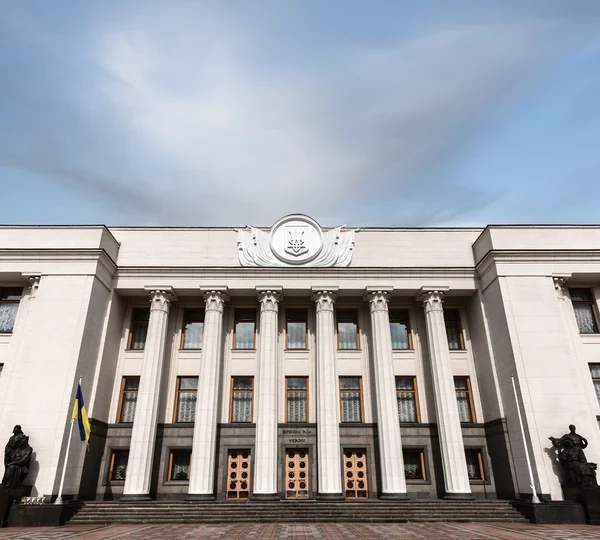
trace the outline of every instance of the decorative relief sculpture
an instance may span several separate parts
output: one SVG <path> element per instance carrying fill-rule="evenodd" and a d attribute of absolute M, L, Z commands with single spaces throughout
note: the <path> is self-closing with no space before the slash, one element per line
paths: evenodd
<path fill-rule="evenodd" d="M 588 445 L 587 439 L 576 433 L 576 426 L 570 425 L 568 434 L 563 435 L 560 439 L 549 437 L 553 445 L 557 452 L 557 457 L 566 472 L 567 478 L 566 487 L 585 486 L 597 486 L 596 473 L 597 464 L 588 462 L 583 451 Z"/>
<path fill-rule="evenodd" d="M 324 232 L 318 223 L 307 216 L 301 215 L 290 215 L 281 219 L 274 224 L 270 231 L 266 231 L 253 227 L 239 230 L 238 237 L 239 261 L 242 266 L 251 267 L 296 267 L 300 266 L 323 267 L 345 267 L 350 265 L 355 239 L 355 230 L 343 231 L 341 226 Z"/>
<path fill-rule="evenodd" d="M 29 437 L 25 436 L 20 425 L 16 425 L 10 438 L 5 448 L 4 459 L 5 470 L 1 485 L 11 489 L 21 486 L 28 473 L 32 454 L 32 448 L 28 443 Z"/>

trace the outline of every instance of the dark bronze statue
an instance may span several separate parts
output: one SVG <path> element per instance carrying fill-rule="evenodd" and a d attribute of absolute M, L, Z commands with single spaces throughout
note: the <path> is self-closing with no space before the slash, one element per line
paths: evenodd
<path fill-rule="evenodd" d="M 18 487 L 22 484 L 28 473 L 32 454 L 32 448 L 28 445 L 29 437 L 25 436 L 20 426 L 16 425 L 10 438 L 5 448 L 4 458 L 5 472 L 1 484 L 6 487 L 13 489 Z"/>
<path fill-rule="evenodd" d="M 570 425 L 568 434 L 563 435 L 560 439 L 549 437 L 558 455 L 558 460 L 565 470 L 567 477 L 567 487 L 584 486 L 597 486 L 596 473 L 597 463 L 588 462 L 583 451 L 588 445 L 587 439 L 576 433 L 575 425 Z"/>

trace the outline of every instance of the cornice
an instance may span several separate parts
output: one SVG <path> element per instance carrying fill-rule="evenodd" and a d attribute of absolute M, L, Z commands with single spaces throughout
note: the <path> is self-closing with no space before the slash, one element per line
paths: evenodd
<path fill-rule="evenodd" d="M 36 248 L 30 249 L 8 248 L 0 248 L 0 261 L 23 261 L 28 262 L 32 261 L 55 262 L 93 260 L 105 259 L 107 264 L 111 264 L 115 271 L 117 267 L 116 263 L 104 249 L 98 248 Z"/>
<path fill-rule="evenodd" d="M 579 249 L 577 250 L 492 250 L 488 251 L 475 267 L 477 276 L 482 278 L 498 263 L 524 264 L 539 263 L 562 263 L 585 262 L 600 262 L 600 249 Z"/>
<path fill-rule="evenodd" d="M 309 268 L 305 267 L 298 268 L 242 267 L 175 267 L 171 266 L 147 267 L 121 266 L 117 268 L 116 277 L 139 278 L 150 278 L 158 276 L 165 276 L 183 278 L 194 278 L 229 279 L 254 277 L 262 279 L 272 278 L 275 271 L 278 279 L 292 278 L 329 279 L 338 277 L 343 278 L 379 279 L 392 278 L 416 278 L 421 279 L 425 277 L 430 278 L 462 278 L 475 279 L 477 275 L 474 267 L 451 267 L 447 268 L 417 267 L 404 268 L 388 267 Z"/>

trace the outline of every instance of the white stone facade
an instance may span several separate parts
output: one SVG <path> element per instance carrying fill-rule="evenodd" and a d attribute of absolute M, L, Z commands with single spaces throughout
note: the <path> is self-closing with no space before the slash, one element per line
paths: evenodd
<path fill-rule="evenodd" d="M 79 375 L 93 429 L 90 453 L 76 441 L 71 445 L 64 494 L 82 498 L 226 498 L 229 454 L 238 451 L 251 453 L 249 495 L 266 498 L 286 497 L 286 450 L 307 449 L 309 456 L 309 498 L 345 498 L 350 492 L 344 475 L 347 452 L 364 451 L 368 469 L 368 497 L 516 497 L 531 493 L 524 448 L 528 446 L 537 493 L 548 499 L 561 500 L 563 496 L 548 437 L 563 435 L 571 423 L 588 439 L 587 460 L 600 462 L 599 407 L 589 366 L 600 365 L 600 332 L 582 332 L 570 297 L 574 289 L 587 291 L 592 312 L 597 314 L 600 300 L 600 226 L 495 226 L 457 229 L 345 228 L 322 230 L 312 219 L 294 215 L 281 220 L 277 240 L 269 244 L 270 229 L 0 226 L 0 291 L 22 289 L 21 300 L 0 301 L 18 304 L 11 329 L 0 334 L 0 436 L 8 440 L 14 424 L 21 424 L 35 453 L 28 479 L 35 495 L 57 495 L 74 394 Z M 249 406 L 249 421 L 237 422 L 232 410 L 233 377 L 252 382 Z M 289 422 L 288 382 L 306 381 L 306 422 Z M 187 309 L 204 313 L 201 347 L 183 347 Z M 179 417 L 182 378 L 197 380 L 194 422 Z M 140 378 L 133 422 L 122 422 L 123 378 Z M 143 349 L 130 346 L 134 309 L 148 310 L 147 333 Z M 399 421 L 397 377 L 415 387 L 406 394 L 415 410 L 414 421 Z M 289 323 L 293 309 L 306 313 L 306 346 L 290 342 Z M 397 320 L 400 311 L 408 326 L 406 346 L 394 342 Z M 515 377 L 527 440 L 521 436 L 511 378 Z M 174 476 L 178 452 L 192 456 L 183 478 Z M 129 451 L 125 479 L 115 478 L 114 460 Z M 253 340 L 240 316 L 255 311 Z M 341 387 L 359 380 L 360 391 Z M 473 472 L 473 455 L 478 457 L 481 470 Z M 467 402 L 471 421 L 461 417 Z M 357 336 L 345 334 L 356 325 Z M 459 404 L 457 395 L 470 398 Z"/>

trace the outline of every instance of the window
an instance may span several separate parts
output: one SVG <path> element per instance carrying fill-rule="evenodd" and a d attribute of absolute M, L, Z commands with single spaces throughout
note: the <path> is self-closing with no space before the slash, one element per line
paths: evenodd
<path fill-rule="evenodd" d="M 117 415 L 118 422 L 134 422 L 135 411 L 138 394 L 140 377 L 136 376 L 134 377 L 123 377 L 121 387 L 121 391 L 118 414 Z"/>
<path fill-rule="evenodd" d="M 307 319 L 308 313 L 306 309 L 286 309 L 286 349 L 307 349 Z"/>
<path fill-rule="evenodd" d="M 412 349 L 412 338 L 410 332 L 409 319 L 408 310 L 390 310 L 390 328 L 392 344 L 392 349 L 395 350 Z"/>
<path fill-rule="evenodd" d="M 1 376 L 3 369 L 4 364 L 0 364 L 0 376 Z"/>
<path fill-rule="evenodd" d="M 287 411 L 286 422 L 308 422 L 308 377 L 286 377 Z"/>
<path fill-rule="evenodd" d="M 340 387 L 341 415 L 342 422 L 362 422 L 362 392 L 361 390 L 362 382 L 360 377 L 340 377 L 339 383 Z"/>
<path fill-rule="evenodd" d="M 174 422 L 194 422 L 195 420 L 196 407 L 198 383 L 198 377 L 178 377 L 177 379 Z"/>
<path fill-rule="evenodd" d="M 191 450 L 174 450 L 170 452 L 168 479 L 170 481 L 185 481 L 189 480 L 189 475 L 191 459 Z"/>
<path fill-rule="evenodd" d="M 358 324 L 358 314 L 356 310 L 352 309 L 340 309 L 336 311 L 337 321 L 338 349 L 343 350 L 354 350 L 359 349 Z"/>
<path fill-rule="evenodd" d="M 468 423 L 475 422 L 475 418 L 472 397 L 470 380 L 469 377 L 454 377 L 455 386 L 460 422 L 464 422 Z"/>
<path fill-rule="evenodd" d="M 185 309 L 181 343 L 181 349 L 202 349 L 202 343 L 204 319 L 204 309 Z"/>
<path fill-rule="evenodd" d="M 464 350 L 465 348 L 461 324 L 460 323 L 460 315 L 458 309 L 449 309 L 444 311 L 444 315 L 448 344 L 450 350 Z"/>
<path fill-rule="evenodd" d="M 126 478 L 127 465 L 129 456 L 129 450 L 112 450 L 111 457 L 109 475 L 109 481 L 123 482 Z"/>
<path fill-rule="evenodd" d="M 465 449 L 465 453 L 467 465 L 468 475 L 469 480 L 484 481 L 485 479 L 482 456 L 481 450 L 477 449 Z"/>
<path fill-rule="evenodd" d="M 127 348 L 133 350 L 144 350 L 146 339 L 148 329 L 149 317 L 150 312 L 149 308 L 134 308 L 132 312 L 132 318 Z"/>
<path fill-rule="evenodd" d="M 594 299 L 589 289 L 570 289 L 569 291 L 573 307 L 580 334 L 599 333 L 599 327 L 598 314 Z"/>
<path fill-rule="evenodd" d="M 231 417 L 230 421 L 233 423 L 243 422 L 248 423 L 252 422 L 253 414 L 253 377 L 232 377 L 231 402 Z"/>
<path fill-rule="evenodd" d="M 407 449 L 403 448 L 404 473 L 407 480 L 426 480 L 425 464 L 424 453 L 423 449 Z"/>
<path fill-rule="evenodd" d="M 589 364 L 589 367 L 597 399 L 600 404 L 600 364 L 596 363 L 592 364 Z"/>
<path fill-rule="evenodd" d="M 235 316 L 234 341 L 234 349 L 255 349 L 255 343 L 256 311 L 256 309 L 235 309 Z"/>
<path fill-rule="evenodd" d="M 0 333 L 12 333 L 20 300 L 22 296 L 22 287 L 0 287 Z"/>
<path fill-rule="evenodd" d="M 419 422 L 420 420 L 419 416 L 417 392 L 416 389 L 416 377 L 396 377 L 396 391 L 398 412 L 399 422 Z"/>

